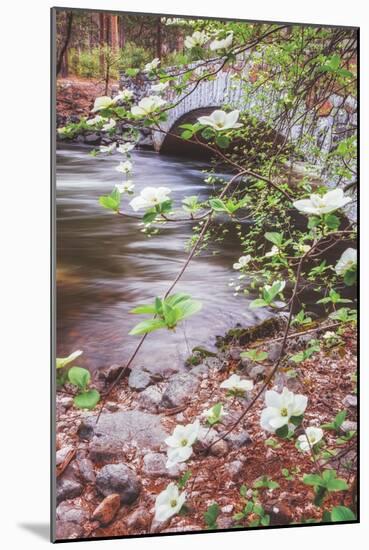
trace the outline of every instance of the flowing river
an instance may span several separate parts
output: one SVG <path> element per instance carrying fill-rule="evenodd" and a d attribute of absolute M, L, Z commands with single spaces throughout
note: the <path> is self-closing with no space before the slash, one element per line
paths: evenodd
<path fill-rule="evenodd" d="M 126 361 L 140 337 L 127 335 L 131 328 L 146 317 L 128 313 L 137 304 L 152 302 L 155 296 L 163 295 L 180 270 L 187 255 L 183 248 L 192 233 L 189 221 L 162 226 L 159 234 L 149 238 L 142 233 L 139 220 L 114 215 L 98 203 L 98 197 L 109 192 L 122 177 L 114 169 L 121 156 L 90 157 L 88 148 L 76 144 L 63 145 L 57 150 L 57 356 L 65 356 L 78 348 L 84 352 L 78 363 L 93 370 Z M 233 295 L 234 290 L 228 284 L 232 276 L 237 284 L 237 273 L 231 267 L 241 254 L 239 242 L 229 225 L 229 231 L 222 242 L 214 244 L 193 259 L 174 291 L 187 292 L 204 303 L 201 312 L 188 319 L 173 332 L 161 330 L 149 335 L 134 363 L 155 368 L 180 368 L 195 345 L 213 349 L 216 335 L 222 335 L 239 322 L 244 326 L 252 326 L 267 315 L 262 309 L 249 310 L 247 298 Z M 139 151 L 133 153 L 135 194 L 146 186 L 169 186 L 172 190 L 171 196 L 177 207 L 184 196 L 198 195 L 202 201 L 208 197 L 211 188 L 204 181 L 207 165 L 201 162 L 159 155 L 151 151 Z M 124 195 L 122 211 L 133 214 L 127 199 Z"/>

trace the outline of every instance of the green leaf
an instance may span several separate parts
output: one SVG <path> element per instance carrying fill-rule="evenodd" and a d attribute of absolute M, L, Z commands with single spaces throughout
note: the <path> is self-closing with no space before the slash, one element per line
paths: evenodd
<path fill-rule="evenodd" d="M 230 139 L 227 137 L 223 135 L 217 135 L 216 140 L 215 140 L 217 145 L 221 148 L 226 149 L 229 147 L 230 143 Z"/>
<path fill-rule="evenodd" d="M 210 198 L 209 203 L 211 207 L 214 211 L 227 211 L 227 209 L 223 201 L 219 199 L 211 199 Z"/>
<path fill-rule="evenodd" d="M 190 478 L 192 476 L 192 472 L 189 470 L 188 469 L 178 481 L 178 487 L 179 489 L 183 489 L 187 482 Z"/>
<path fill-rule="evenodd" d="M 130 309 L 130 313 L 137 314 L 150 314 L 155 315 L 153 314 L 157 313 L 155 306 L 154 306 L 151 304 L 146 304 L 138 306 L 137 307 L 131 310 Z"/>
<path fill-rule="evenodd" d="M 256 299 L 251 302 L 249 307 L 253 309 L 254 308 L 263 307 L 268 306 L 268 304 L 265 300 L 258 298 L 260 299 Z"/>
<path fill-rule="evenodd" d="M 95 388 L 86 392 L 81 393 L 74 397 L 74 403 L 76 407 L 83 409 L 91 409 L 96 406 L 100 399 L 100 394 Z"/>
<path fill-rule="evenodd" d="M 257 362 L 261 362 L 268 358 L 268 353 L 263 351 L 255 350 L 250 350 L 240 353 L 240 357 L 245 358 L 251 359 L 253 361 Z"/>
<path fill-rule="evenodd" d="M 331 515 L 331 519 L 333 522 L 346 521 L 351 521 L 356 519 L 356 517 L 352 510 L 344 506 L 337 506 L 332 509 Z"/>
<path fill-rule="evenodd" d="M 166 328 L 166 324 L 163 320 L 159 319 L 149 319 L 141 322 L 136 325 L 129 333 L 131 335 L 137 335 L 149 333 L 159 329 Z"/>
<path fill-rule="evenodd" d="M 147 211 L 146 211 L 142 218 L 144 223 L 147 224 L 152 223 L 156 218 L 158 214 L 156 210 L 151 209 Z"/>
<path fill-rule="evenodd" d="M 197 300 L 191 300 L 193 299 L 185 301 L 177 305 L 177 308 L 179 312 L 179 315 L 178 320 L 187 318 L 187 317 L 191 316 L 196 313 L 202 309 L 202 302 L 201 302 Z"/>
<path fill-rule="evenodd" d="M 171 328 L 175 326 L 179 315 L 179 310 L 176 309 L 169 305 L 167 301 L 163 301 L 163 313 L 165 321 L 168 327 Z"/>
<path fill-rule="evenodd" d="M 220 511 L 218 503 L 214 503 L 209 506 L 207 510 L 204 514 L 204 519 L 208 527 L 212 529 L 217 527 L 216 522 L 218 516 Z"/>
<path fill-rule="evenodd" d="M 307 484 L 305 485 L 317 486 L 321 485 L 322 481 L 322 477 L 320 475 L 316 474 L 305 474 L 303 477 L 303 483 Z"/>
<path fill-rule="evenodd" d="M 74 366 L 69 369 L 68 374 L 68 378 L 69 382 L 77 386 L 83 390 L 87 387 L 91 379 L 90 372 L 86 369 L 80 367 Z"/>
<path fill-rule="evenodd" d="M 99 197 L 99 203 L 105 208 L 110 209 L 116 211 L 119 209 L 120 202 L 120 198 L 119 196 L 119 200 L 115 197 L 111 195 L 104 195 Z"/>
<path fill-rule="evenodd" d="M 181 138 L 188 140 L 192 138 L 193 136 L 193 132 L 190 130 L 184 130 L 181 134 Z"/>
<path fill-rule="evenodd" d="M 347 270 L 344 275 L 344 283 L 348 286 L 354 286 L 352 285 L 356 284 L 357 276 L 357 270 L 356 266 L 352 268 Z"/>
<path fill-rule="evenodd" d="M 264 236 L 265 236 L 266 239 L 274 244 L 279 248 L 282 246 L 283 240 L 283 234 L 282 234 L 275 232 L 266 232 Z"/>

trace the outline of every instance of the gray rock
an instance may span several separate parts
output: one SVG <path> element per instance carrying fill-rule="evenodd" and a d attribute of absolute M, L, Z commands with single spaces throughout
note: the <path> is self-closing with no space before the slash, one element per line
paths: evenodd
<path fill-rule="evenodd" d="M 162 398 L 161 405 L 166 408 L 175 408 L 186 404 L 190 400 L 197 389 L 199 384 L 199 380 L 198 378 L 187 373 L 177 374 L 171 377 Z"/>
<path fill-rule="evenodd" d="M 136 509 L 130 514 L 126 517 L 125 522 L 128 528 L 134 530 L 135 534 L 142 531 L 148 533 L 151 522 L 152 516 L 145 507 L 141 507 Z"/>
<path fill-rule="evenodd" d="M 232 360 L 240 360 L 240 354 L 242 350 L 241 348 L 237 347 L 230 347 L 228 351 L 228 354 Z"/>
<path fill-rule="evenodd" d="M 63 540 L 67 540 L 81 538 L 83 535 L 83 528 L 79 525 L 75 523 L 71 522 L 63 521 L 56 521 L 56 540 L 60 541 Z"/>
<path fill-rule="evenodd" d="M 95 481 L 95 474 L 92 461 L 91 460 L 87 458 L 82 458 L 84 459 L 77 460 L 76 463 L 79 470 L 79 471 L 80 476 L 84 482 L 89 483 L 94 483 Z"/>
<path fill-rule="evenodd" d="M 346 408 L 347 407 L 357 408 L 357 396 L 353 394 L 352 395 L 348 394 L 343 400 L 343 404 Z"/>
<path fill-rule="evenodd" d="M 124 504 L 130 504 L 134 502 L 140 494 L 141 488 L 141 484 L 134 472 L 124 464 L 109 464 L 103 467 L 98 473 L 96 479 L 96 486 L 98 490 L 102 495 L 107 496 L 116 493 L 120 495 L 121 503 Z"/>
<path fill-rule="evenodd" d="M 95 133 L 93 133 L 85 135 L 84 139 L 85 143 L 93 145 L 96 145 L 100 143 L 101 141 L 101 136 Z"/>
<path fill-rule="evenodd" d="M 231 450 L 236 450 L 240 448 L 250 444 L 251 443 L 251 439 L 247 431 L 245 430 L 242 431 L 238 433 L 232 432 L 225 436 L 225 440 L 228 444 Z"/>
<path fill-rule="evenodd" d="M 268 346 L 267 350 L 268 354 L 268 358 L 270 362 L 276 362 L 279 358 L 282 347 L 282 343 L 273 343 Z"/>
<path fill-rule="evenodd" d="M 348 420 L 346 420 L 342 423 L 341 427 L 341 431 L 345 432 L 356 431 L 357 431 L 357 422 Z"/>
<path fill-rule="evenodd" d="M 262 365 L 255 365 L 248 371 L 248 375 L 251 379 L 256 380 L 263 377 L 266 371 L 266 367 Z"/>
<path fill-rule="evenodd" d="M 208 375 L 209 369 L 209 367 L 208 366 L 204 364 L 201 364 L 196 366 L 191 369 L 191 375 L 193 375 L 199 378 L 203 378 Z"/>
<path fill-rule="evenodd" d="M 57 479 L 56 490 L 56 498 L 57 504 L 65 500 L 74 498 L 78 496 L 82 493 L 83 489 L 82 484 L 75 479 L 71 477 L 63 477 Z"/>
<path fill-rule="evenodd" d="M 179 466 L 174 466 L 168 469 L 166 466 L 167 457 L 161 453 L 149 453 L 144 456 L 143 463 L 143 473 L 148 476 L 153 477 L 162 477 L 160 476 L 176 477 L 180 475 L 181 470 Z"/>
<path fill-rule="evenodd" d="M 243 462 L 239 460 L 236 460 L 231 462 L 226 466 L 226 470 L 230 476 L 233 480 L 239 479 L 244 470 L 244 466 Z"/>
<path fill-rule="evenodd" d="M 88 518 L 88 513 L 83 509 L 71 503 L 63 502 L 56 508 L 56 519 L 66 522 L 79 523 L 85 522 Z"/>
<path fill-rule="evenodd" d="M 74 448 L 73 446 L 69 445 L 70 446 L 66 446 L 60 449 L 56 452 L 56 464 L 57 466 L 63 463 L 67 456 Z"/>
<path fill-rule="evenodd" d="M 156 413 L 161 402 L 162 398 L 162 392 L 158 386 L 154 385 L 155 386 L 150 386 L 140 393 L 137 400 L 139 407 L 145 409 L 151 412 Z"/>
<path fill-rule="evenodd" d="M 131 372 L 128 379 L 128 384 L 131 389 L 138 391 L 142 391 L 148 387 L 152 382 L 151 375 L 140 367 L 135 367 Z"/>
<path fill-rule="evenodd" d="M 122 372 L 124 367 L 118 364 L 114 364 L 106 368 L 100 370 L 98 374 L 98 378 L 105 381 L 105 383 L 110 383 L 114 381 L 118 375 Z M 130 369 L 126 369 L 126 374 L 128 375 L 130 371 Z"/>
<path fill-rule="evenodd" d="M 112 413 L 103 413 L 100 417 L 99 421 L 96 425 L 96 417 L 89 417 L 82 423 L 79 429 L 79 437 L 91 439 L 89 448 L 91 460 L 98 462 L 105 462 L 113 459 L 124 459 L 127 450 L 133 448 L 143 450 L 156 450 L 160 447 L 167 435 L 160 423 L 160 417 L 137 410 Z"/>

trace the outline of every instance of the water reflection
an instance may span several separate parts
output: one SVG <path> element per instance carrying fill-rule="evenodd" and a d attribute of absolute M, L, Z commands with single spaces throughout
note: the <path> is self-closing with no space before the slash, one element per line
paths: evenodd
<path fill-rule="evenodd" d="M 151 301 L 154 296 L 163 294 L 180 269 L 185 258 L 184 244 L 191 235 L 191 225 L 185 222 L 163 228 L 159 235 L 149 238 L 143 234 L 137 220 L 115 216 L 101 207 L 97 200 L 99 195 L 109 192 L 121 176 L 114 170 L 118 157 L 92 158 L 85 147 L 74 145 L 64 146 L 57 149 L 57 264 L 58 270 L 57 307 L 57 355 L 63 356 L 78 348 L 85 351 L 79 363 L 93 369 L 124 361 L 134 348 L 138 337 L 128 336 L 128 332 L 142 317 L 129 314 L 129 310 L 139 303 Z M 144 347 L 136 359 L 136 363 L 152 367 L 182 363 L 194 346 L 201 345 L 210 348 L 214 345 L 215 335 L 223 333 L 238 322 L 248 326 L 264 316 L 263 310 L 249 310 L 247 300 L 234 297 L 228 283 L 232 270 L 232 263 L 241 253 L 238 241 L 230 231 L 221 245 L 220 254 L 214 255 L 215 246 L 204 252 L 192 262 L 177 287 L 177 291 L 187 292 L 203 301 L 203 311 L 187 321 L 174 333 L 161 331 L 149 336 Z M 202 200 L 208 196 L 209 188 L 203 181 L 202 170 L 207 167 L 200 162 L 162 156 L 150 151 L 134 152 L 134 181 L 137 193 L 146 185 L 171 186 L 173 199 L 177 202 L 185 195 L 199 195 Z M 133 213 L 128 204 L 122 210 Z"/>

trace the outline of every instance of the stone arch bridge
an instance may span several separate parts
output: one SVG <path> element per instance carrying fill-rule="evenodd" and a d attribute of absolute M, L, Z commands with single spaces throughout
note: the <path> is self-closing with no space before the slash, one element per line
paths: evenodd
<path fill-rule="evenodd" d="M 216 73 L 212 79 L 200 81 L 192 93 L 187 93 L 191 89 L 191 85 L 180 95 L 175 95 L 169 87 L 162 97 L 170 104 L 176 105 L 167 111 L 168 119 L 160 124 L 163 131 L 152 131 L 152 140 L 154 148 L 157 152 L 172 152 L 171 148 L 183 149 L 175 152 L 185 152 L 186 145 L 183 141 L 175 143 L 166 135 L 166 131 L 172 134 L 179 133 L 179 125 L 188 122 L 195 122 L 199 116 L 210 113 L 214 110 L 228 104 L 233 108 L 257 117 L 261 123 L 265 123 L 266 119 L 265 113 L 273 117 L 273 107 L 277 115 L 276 107 L 280 99 L 279 93 L 274 90 L 269 89 L 264 100 L 257 99 L 252 95 L 247 96 L 244 91 L 240 80 L 232 78 L 232 73 L 213 63 L 210 72 Z M 321 107 L 319 111 L 315 116 L 311 115 L 311 121 L 307 124 L 296 123 L 292 128 L 290 135 L 292 141 L 297 140 L 305 131 L 315 137 L 317 146 L 328 153 L 337 142 L 348 135 L 352 134 L 352 129 L 356 129 L 356 100 L 350 97 L 346 99 L 334 93 Z M 135 102 L 152 93 L 146 75 L 139 74 L 134 79 L 121 75 L 121 86 L 133 89 L 135 96 Z M 247 65 L 242 71 L 243 79 L 253 79 L 253 73 Z M 193 64 L 187 67 L 199 75 L 204 69 Z M 282 125 L 277 130 L 281 136 L 285 136 L 287 128 Z M 174 74 L 179 69 L 174 67 L 167 69 L 168 74 Z M 205 71 L 209 72 L 208 64 Z"/>

